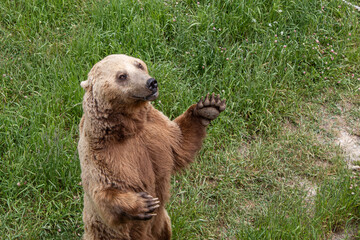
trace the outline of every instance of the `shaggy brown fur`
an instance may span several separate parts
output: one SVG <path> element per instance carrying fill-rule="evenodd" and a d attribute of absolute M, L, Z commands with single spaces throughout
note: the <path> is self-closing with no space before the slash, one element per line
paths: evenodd
<path fill-rule="evenodd" d="M 123 55 L 110 55 L 95 65 L 90 72 L 88 79 L 80 84 L 86 90 L 83 102 L 84 113 L 80 125 L 80 138 L 78 148 L 80 157 L 82 173 L 82 183 L 84 190 L 84 202 L 83 219 L 85 226 L 84 239 L 139 239 L 143 240 L 152 239 L 171 239 L 171 227 L 170 220 L 165 209 L 165 204 L 169 198 L 170 180 L 171 174 L 192 162 L 197 151 L 201 148 L 202 142 L 206 134 L 206 126 L 225 109 L 225 101 L 221 101 L 219 96 L 208 96 L 192 106 L 184 113 L 172 122 L 150 104 L 148 100 L 154 100 L 158 94 L 157 87 L 152 80 L 153 88 L 148 86 L 150 77 L 145 64 L 141 60 Z"/>

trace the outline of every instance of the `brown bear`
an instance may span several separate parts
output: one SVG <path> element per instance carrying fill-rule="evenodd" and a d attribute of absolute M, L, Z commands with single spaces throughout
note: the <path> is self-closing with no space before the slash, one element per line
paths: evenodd
<path fill-rule="evenodd" d="M 81 175 L 84 192 L 84 201 L 83 218 L 85 229 L 83 239 L 137 239 L 141 240 L 154 239 L 158 240 L 171 238 L 171 228 L 170 219 L 165 209 L 165 203 L 169 200 L 170 180 L 171 174 L 183 168 L 193 161 L 196 153 L 202 146 L 202 142 L 206 134 L 206 126 L 225 109 L 225 100 L 221 100 L 219 95 L 206 96 L 173 121 L 154 108 L 150 103 L 158 97 L 158 82 L 150 76 L 144 62 L 139 59 L 124 55 L 110 55 L 94 65 L 88 75 L 88 79 L 80 84 L 85 90 L 83 101 L 84 113 L 80 123 L 80 136 L 78 148 L 82 171 Z"/>

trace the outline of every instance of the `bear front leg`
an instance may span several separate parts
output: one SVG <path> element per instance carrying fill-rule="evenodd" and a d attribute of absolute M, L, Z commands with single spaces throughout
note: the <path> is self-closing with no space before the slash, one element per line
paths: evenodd
<path fill-rule="evenodd" d="M 156 216 L 155 210 L 160 207 L 159 203 L 158 198 L 154 198 L 148 194 L 143 192 L 139 193 L 129 192 L 121 192 L 120 190 L 113 188 L 108 188 L 99 191 L 95 191 L 93 198 L 95 204 L 99 214 L 104 222 L 105 223 L 113 227 L 121 223 L 131 220 L 148 220 L 155 216 Z"/>
<path fill-rule="evenodd" d="M 226 106 L 225 100 L 221 100 L 219 95 L 215 96 L 214 92 L 211 96 L 207 95 L 204 100 L 203 96 L 200 101 L 196 104 L 191 105 L 188 110 L 174 120 L 180 128 L 182 136 L 180 138 L 180 144 L 173 148 L 174 152 L 175 160 L 175 170 L 181 169 L 194 160 L 195 155 L 201 148 L 203 140 L 206 135 L 206 128 L 212 120 L 218 117 L 221 112 L 225 110 Z"/>

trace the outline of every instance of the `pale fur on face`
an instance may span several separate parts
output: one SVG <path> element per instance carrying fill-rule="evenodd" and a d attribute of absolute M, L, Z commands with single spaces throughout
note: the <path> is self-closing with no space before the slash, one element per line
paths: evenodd
<path fill-rule="evenodd" d="M 146 64 L 142 60 L 122 54 L 113 54 L 115 55 L 110 55 L 95 64 L 89 73 L 86 81 L 81 82 L 80 86 L 88 92 L 92 91 L 94 98 L 105 106 L 112 108 L 116 105 L 131 104 L 143 100 L 144 102 L 146 97 L 152 94 L 150 90 L 146 88 L 146 81 L 151 78 L 148 72 Z"/>

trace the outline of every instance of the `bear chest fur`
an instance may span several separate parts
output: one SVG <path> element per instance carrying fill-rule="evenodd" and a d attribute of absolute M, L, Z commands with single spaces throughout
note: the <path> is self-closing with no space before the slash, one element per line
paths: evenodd
<path fill-rule="evenodd" d="M 160 122 L 150 122 L 144 127 L 140 133 L 135 136 L 131 137 L 119 142 L 114 142 L 108 145 L 103 153 L 107 155 L 102 159 L 106 159 L 108 168 L 111 169 L 114 178 L 122 182 L 131 183 L 132 187 L 148 193 L 159 198 L 162 201 L 167 201 L 169 192 L 170 185 L 169 184 L 173 166 L 174 159 L 172 147 L 174 136 L 172 132 L 157 123 Z"/>

